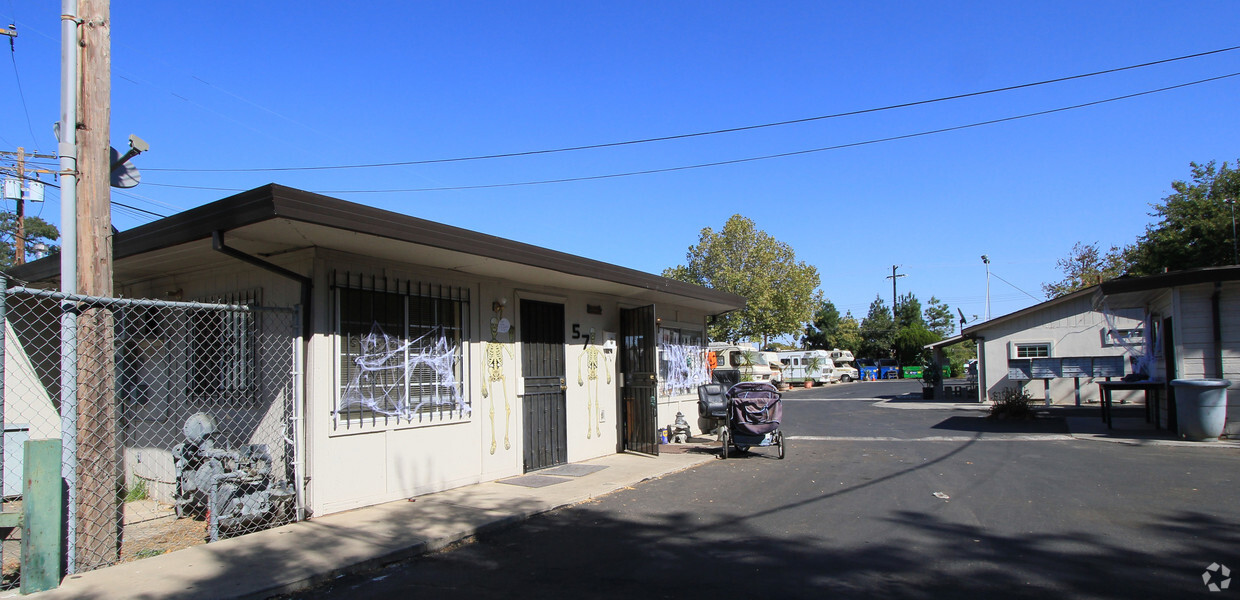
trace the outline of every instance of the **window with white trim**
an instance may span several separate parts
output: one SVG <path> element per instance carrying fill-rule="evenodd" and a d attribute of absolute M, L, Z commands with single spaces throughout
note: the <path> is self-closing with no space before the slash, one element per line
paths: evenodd
<path fill-rule="evenodd" d="M 1039 342 L 1035 343 L 1013 343 L 1013 353 L 1012 357 L 1017 359 L 1028 358 L 1047 358 L 1051 357 L 1051 343 L 1047 342 Z"/>
<path fill-rule="evenodd" d="M 333 291 L 338 362 L 337 389 L 334 417 L 337 428 L 401 425 L 434 424 L 469 420 L 471 407 L 465 386 L 469 373 L 469 292 L 467 288 L 346 273 L 333 273 Z"/>

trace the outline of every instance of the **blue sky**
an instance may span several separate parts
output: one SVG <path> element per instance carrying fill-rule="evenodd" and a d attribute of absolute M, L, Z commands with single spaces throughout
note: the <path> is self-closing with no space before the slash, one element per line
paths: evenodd
<path fill-rule="evenodd" d="M 1149 207 L 1189 174 L 1189 163 L 1240 159 L 1240 77 L 1069 111 L 921 137 L 717 167 L 566 183 L 436 191 L 392 191 L 515 183 L 656 170 L 850 144 L 1044 111 L 1240 72 L 1240 50 L 1086 79 L 877 113 L 679 140 L 513 158 L 380 168 L 240 172 L 235 169 L 354 165 L 477 156 L 590 145 L 723 129 L 881 107 L 1028 83 L 1237 46 L 1240 2 L 510 2 L 369 2 L 113 2 L 113 146 L 123 149 L 131 132 L 149 141 L 152 150 L 137 159 L 143 185 L 114 193 L 113 201 L 166 216 L 270 181 L 651 272 L 681 263 L 703 227 L 720 228 L 732 214 L 744 214 L 820 270 L 824 294 L 860 318 L 877 294 L 889 302 L 891 265 L 900 265 L 899 288 L 927 301 L 933 295 L 971 316 L 985 314 L 986 276 L 980 255 L 991 256 L 991 313 L 998 316 L 1034 304 L 1074 243 L 1128 244 L 1151 222 Z M 59 3 L 0 0 L 0 20 L 17 24 L 16 50 L 0 69 L 0 149 L 55 152 L 51 128 L 59 112 Z M 125 230 L 155 218 L 131 208 L 114 207 L 114 225 Z M 29 212 L 58 221 L 58 193 L 49 187 L 49 201 Z"/>

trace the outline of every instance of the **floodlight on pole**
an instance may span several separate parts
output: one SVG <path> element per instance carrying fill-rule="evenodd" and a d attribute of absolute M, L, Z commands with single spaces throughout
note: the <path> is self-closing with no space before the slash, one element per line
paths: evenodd
<path fill-rule="evenodd" d="M 990 277 L 989 268 L 990 260 L 988 255 L 980 255 L 985 265 L 986 271 L 986 320 L 989 321 L 991 317 L 990 304 Z"/>

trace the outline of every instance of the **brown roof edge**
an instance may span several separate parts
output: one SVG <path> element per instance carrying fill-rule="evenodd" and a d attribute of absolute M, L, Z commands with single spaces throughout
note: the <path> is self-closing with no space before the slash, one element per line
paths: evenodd
<path fill-rule="evenodd" d="M 1094 285 L 1040 303 L 966 328 L 961 331 L 961 335 L 965 337 L 974 337 L 981 331 L 989 327 L 994 326 L 1048 307 L 1091 294 L 1099 287 Z"/>
<path fill-rule="evenodd" d="M 1155 290 L 1155 289 L 1222 281 L 1240 280 L 1240 266 L 1206 267 L 1139 277 L 1124 277 L 1103 282 L 1100 286 L 1101 295 L 1108 295 Z"/>
<path fill-rule="evenodd" d="M 185 211 L 117 234 L 114 239 L 114 258 L 118 259 L 210 237 L 214 230 L 225 231 L 275 218 L 282 218 L 502 260 L 715 303 L 743 307 L 746 301 L 738 295 L 569 254 L 272 183 Z M 9 269 L 10 276 L 27 281 L 43 281 L 59 275 L 59 258 L 54 256 Z"/>

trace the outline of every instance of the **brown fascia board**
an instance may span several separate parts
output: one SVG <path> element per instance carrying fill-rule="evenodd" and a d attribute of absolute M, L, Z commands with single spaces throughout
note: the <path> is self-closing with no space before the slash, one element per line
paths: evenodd
<path fill-rule="evenodd" d="M 1025 308 L 961 330 L 961 336 L 968 338 L 975 338 L 986 329 L 1052 306 L 1093 293 L 1099 287 L 1095 285 Z"/>
<path fill-rule="evenodd" d="M 1226 266 L 1224 267 L 1207 267 L 1181 271 L 1177 271 L 1141 277 L 1123 277 L 1104 282 L 1099 286 L 1102 296 L 1138 292 L 1149 291 L 1180 286 L 1236 280 L 1240 279 L 1240 266 Z"/>
<path fill-rule="evenodd" d="M 742 308 L 746 301 L 741 296 L 569 254 L 275 184 L 260 187 L 119 233 L 114 237 L 114 260 L 211 237 L 212 231 L 226 231 L 271 219 L 282 218 L 517 263 L 684 297 Z M 29 281 L 41 281 L 57 276 L 60 260 L 53 256 L 10 269 L 9 273 L 16 278 Z"/>

